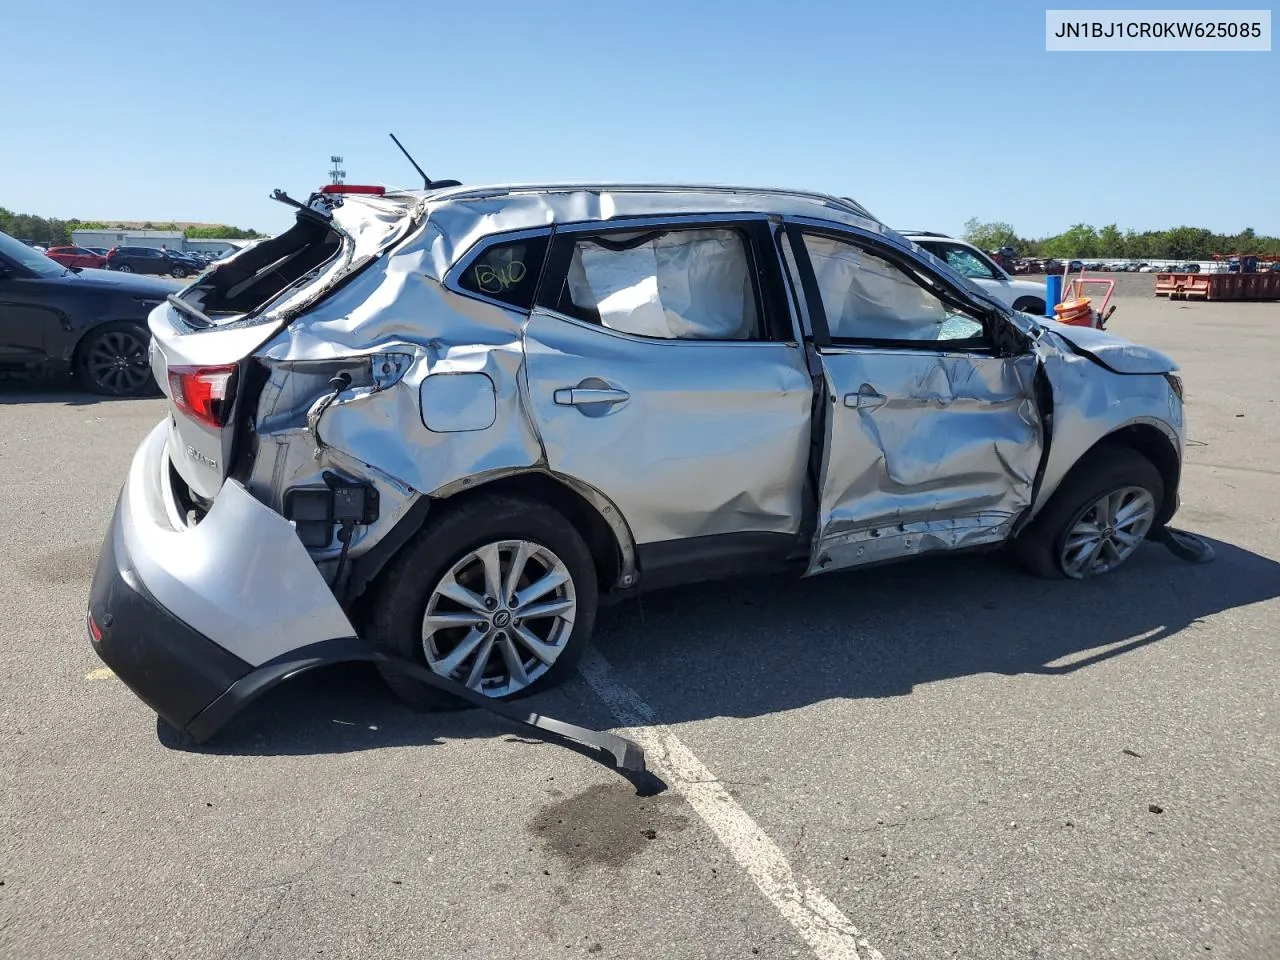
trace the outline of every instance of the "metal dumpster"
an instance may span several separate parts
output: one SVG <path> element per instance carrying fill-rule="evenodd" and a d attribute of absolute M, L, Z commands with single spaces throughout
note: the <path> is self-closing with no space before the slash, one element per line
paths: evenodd
<path fill-rule="evenodd" d="M 1280 272 L 1269 272 L 1224 274 L 1156 273 L 1155 296 L 1166 296 L 1172 299 L 1197 299 L 1223 301 L 1268 300 L 1280 300 Z"/>

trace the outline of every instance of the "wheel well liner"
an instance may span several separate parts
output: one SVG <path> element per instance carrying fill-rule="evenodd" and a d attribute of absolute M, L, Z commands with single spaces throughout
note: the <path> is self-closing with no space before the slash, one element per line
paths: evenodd
<path fill-rule="evenodd" d="M 608 592 L 617 584 L 623 570 L 622 545 L 598 509 L 576 491 L 552 475 L 540 472 L 525 472 L 504 476 L 478 485 L 436 503 L 435 510 L 448 510 L 476 496 L 497 493 L 538 500 L 559 512 L 575 527 L 586 543 L 594 559 L 601 593 Z"/>
<path fill-rule="evenodd" d="M 349 602 L 357 600 L 369 584 L 425 523 L 428 515 L 434 517 L 457 508 L 479 496 L 498 494 L 537 500 L 556 510 L 573 525 L 589 548 L 596 568 L 601 592 L 608 592 L 617 586 L 624 569 L 622 546 L 608 523 L 595 506 L 560 479 L 542 472 L 526 472 L 504 476 L 478 484 L 448 497 L 437 499 L 422 497 L 417 509 L 411 509 L 385 538 L 392 548 L 371 559 L 346 597 Z"/>
<path fill-rule="evenodd" d="M 1131 449 L 1148 459 L 1158 470 L 1164 485 L 1164 494 L 1153 528 L 1158 529 L 1166 525 L 1176 509 L 1181 463 L 1175 444 L 1162 430 L 1152 424 L 1138 423 L 1123 427 L 1103 437 L 1086 452 L 1085 457 L 1108 445 L 1121 445 Z"/>

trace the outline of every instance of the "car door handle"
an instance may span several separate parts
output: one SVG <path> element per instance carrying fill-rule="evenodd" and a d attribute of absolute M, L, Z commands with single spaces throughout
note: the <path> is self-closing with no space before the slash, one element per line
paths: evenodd
<path fill-rule="evenodd" d="M 578 406 L 596 404 L 614 404 L 623 402 L 630 399 L 630 394 L 625 390 L 613 388 L 590 388 L 576 387 L 555 389 L 553 399 L 557 405 Z"/>
<path fill-rule="evenodd" d="M 865 386 L 860 392 L 846 394 L 843 399 L 844 405 L 849 408 L 863 410 L 875 409 L 886 403 L 887 398 L 870 388 Z"/>

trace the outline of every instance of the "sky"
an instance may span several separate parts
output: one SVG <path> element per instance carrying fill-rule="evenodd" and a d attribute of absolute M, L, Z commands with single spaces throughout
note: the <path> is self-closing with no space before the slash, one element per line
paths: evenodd
<path fill-rule="evenodd" d="M 1023 236 L 1044 236 L 1081 222 L 1152 230 L 1181 224 L 1280 235 L 1280 98 L 1280 53 L 1047 53 L 1044 3 L 845 2 L 622 2 L 371 0 L 221 0 L 205 3 L 8 0 L 0 25 L 0 59 L 6 79 L 0 107 L 0 207 L 58 218 L 217 222 L 275 232 L 292 222 L 289 210 L 268 198 L 276 186 L 300 197 L 327 181 L 330 155 L 343 155 L 348 182 L 417 187 L 419 180 L 387 136 L 394 131 L 433 178 L 476 183 L 580 180 L 709 182 L 798 187 L 852 196 L 892 227 L 959 233 L 969 217 L 1010 222 Z"/>

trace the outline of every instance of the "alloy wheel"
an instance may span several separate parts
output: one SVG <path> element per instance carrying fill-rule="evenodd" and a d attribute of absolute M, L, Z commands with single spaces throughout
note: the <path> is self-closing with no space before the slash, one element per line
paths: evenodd
<path fill-rule="evenodd" d="M 87 350 L 83 364 L 91 379 L 106 392 L 118 395 L 132 395 L 141 391 L 151 378 L 151 373 L 148 352 L 150 343 L 141 334 L 122 329 L 108 331 L 96 337 Z"/>
<path fill-rule="evenodd" d="M 447 571 L 430 595 L 422 621 L 422 650 L 431 669 L 489 697 L 507 697 L 529 686 L 550 669 L 565 648 L 573 632 L 577 603 L 573 580 L 565 563 L 545 545 L 526 540 L 501 540 L 471 550 Z"/>
<path fill-rule="evenodd" d="M 1059 563 L 1064 573 L 1071 578 L 1083 579 L 1112 571 L 1132 555 L 1145 538 L 1154 523 L 1156 506 L 1154 498 L 1147 489 L 1137 486 L 1126 486 L 1103 494 L 1083 509 L 1069 526 L 1059 552 Z"/>

